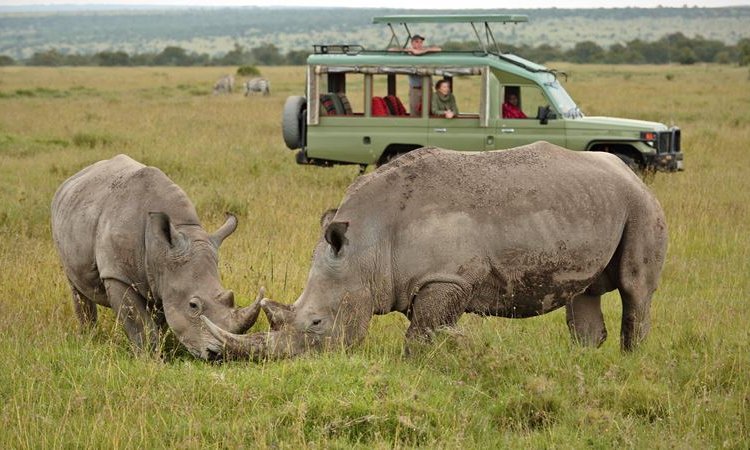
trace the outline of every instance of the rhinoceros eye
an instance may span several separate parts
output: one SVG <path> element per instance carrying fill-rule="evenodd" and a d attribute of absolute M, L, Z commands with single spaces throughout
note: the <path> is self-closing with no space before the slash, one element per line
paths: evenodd
<path fill-rule="evenodd" d="M 194 314 L 198 314 L 202 312 L 202 304 L 199 298 L 191 298 L 188 304 L 191 313 Z"/>

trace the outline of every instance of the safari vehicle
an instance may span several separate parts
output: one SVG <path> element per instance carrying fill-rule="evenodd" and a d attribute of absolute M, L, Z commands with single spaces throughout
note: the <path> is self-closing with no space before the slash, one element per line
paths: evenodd
<path fill-rule="evenodd" d="M 585 116 L 560 83 L 558 72 L 511 54 L 501 52 L 489 24 L 527 22 L 527 15 L 405 15 L 376 17 L 372 23 L 387 24 L 393 35 L 385 50 L 368 50 L 358 45 L 314 45 L 314 53 L 308 57 L 305 96 L 290 96 L 284 105 L 282 126 L 285 143 L 291 149 L 297 149 L 297 163 L 328 166 L 338 164 L 380 165 L 399 155 L 423 146 L 434 146 L 457 150 L 473 151 L 505 149 L 543 140 L 574 150 L 610 152 L 618 156 L 634 169 L 682 170 L 683 166 L 679 128 L 653 122 L 617 118 Z M 409 25 L 417 23 L 447 24 L 468 23 L 474 29 L 479 45 L 476 51 L 435 51 L 416 56 L 409 53 L 407 47 L 412 37 Z M 430 110 L 433 87 L 439 79 L 449 80 L 460 113 L 450 119 L 432 114 Z M 503 102 L 511 93 L 517 96 L 524 118 L 503 117 Z M 418 104 L 408 105 L 411 92 L 410 80 L 420 80 L 423 92 L 415 97 Z M 403 26 L 407 37 L 404 43 L 400 44 L 394 24 Z"/>

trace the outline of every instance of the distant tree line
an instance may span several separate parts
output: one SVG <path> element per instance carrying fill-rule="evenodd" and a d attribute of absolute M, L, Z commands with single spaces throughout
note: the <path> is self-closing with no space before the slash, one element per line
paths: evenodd
<path fill-rule="evenodd" d="M 36 52 L 28 59 L 17 61 L 6 55 L 0 55 L 0 66 L 15 65 L 40 66 L 230 66 L 234 65 L 238 66 L 255 64 L 260 65 L 304 65 L 309 52 L 300 50 L 293 50 L 284 54 L 273 44 L 264 44 L 248 50 L 236 43 L 234 48 L 225 54 L 218 56 L 212 56 L 206 53 L 190 52 L 182 47 L 174 46 L 167 46 L 159 53 L 138 53 L 132 54 L 119 50 L 106 50 L 91 54 L 65 53 L 53 48 L 43 51 Z"/>
<path fill-rule="evenodd" d="M 744 38 L 735 45 L 727 45 L 721 41 L 706 39 L 700 36 L 689 38 L 681 33 L 672 33 L 656 41 L 648 42 L 636 39 L 623 44 L 618 43 L 605 48 L 591 41 L 578 42 L 573 48 L 565 50 L 557 46 L 543 44 L 535 47 L 523 45 L 519 46 L 501 45 L 502 51 L 516 54 L 530 60 L 544 63 L 548 61 L 563 61 L 580 63 L 627 64 L 659 64 L 676 63 L 688 65 L 701 62 L 710 63 L 750 65 L 750 39 Z M 446 50 L 472 50 L 476 48 L 476 43 L 458 42 L 447 42 L 441 47 Z"/>
<path fill-rule="evenodd" d="M 534 47 L 525 45 L 518 46 L 500 45 L 502 51 L 516 54 L 530 60 L 542 63 L 550 61 L 565 61 L 579 63 L 629 64 L 657 64 L 676 63 L 689 65 L 701 62 L 746 65 L 750 65 L 750 38 L 741 39 L 736 45 L 727 45 L 720 41 L 706 39 L 700 36 L 689 38 L 680 33 L 673 33 L 653 42 L 648 42 L 637 39 L 623 44 L 614 44 L 605 48 L 591 41 L 578 42 L 571 50 L 545 44 Z M 190 52 L 179 46 L 167 46 L 159 53 L 138 53 L 132 54 L 122 51 L 107 50 L 91 54 L 67 54 L 53 48 L 35 53 L 28 59 L 17 61 L 7 55 L 0 55 L 0 66 L 16 65 L 39 66 L 182 66 L 303 65 L 310 52 L 306 50 L 292 50 L 284 54 L 273 44 L 268 43 L 249 49 L 235 43 L 234 48 L 224 55 L 212 56 L 206 53 Z M 443 50 L 460 51 L 474 51 L 478 48 L 476 42 L 459 42 L 449 41 L 442 45 Z"/>

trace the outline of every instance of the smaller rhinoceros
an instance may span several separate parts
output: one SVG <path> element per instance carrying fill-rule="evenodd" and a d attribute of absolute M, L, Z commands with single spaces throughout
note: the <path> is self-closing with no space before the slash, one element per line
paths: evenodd
<path fill-rule="evenodd" d="M 248 335 L 228 333 L 206 316 L 204 320 L 233 356 L 255 358 L 293 356 L 311 348 L 353 344 L 364 338 L 371 315 L 399 311 L 410 319 L 407 338 L 424 338 L 440 327 L 452 326 L 464 312 L 512 318 L 532 317 L 566 306 L 566 320 L 575 341 L 598 347 L 607 335 L 600 304 L 602 294 L 618 289 L 622 300 L 621 347 L 630 351 L 649 331 L 649 308 L 666 255 L 667 229 L 661 205 L 641 180 L 614 155 L 596 152 L 573 152 L 543 141 L 506 151 L 482 152 L 456 152 L 431 148 L 412 151 L 351 184 L 339 208 L 323 215 L 321 235 L 313 255 L 312 265 L 304 291 L 292 306 L 262 300 L 273 331 Z"/>
<path fill-rule="evenodd" d="M 185 193 L 159 169 L 145 166 L 125 155 L 119 155 L 111 159 L 98 162 L 73 175 L 59 187 L 53 199 L 51 215 L 52 234 L 71 288 L 76 313 L 83 327 L 94 325 L 97 317 L 97 305 L 112 307 L 136 349 L 150 351 L 158 350 L 163 329 L 168 325 L 183 345 L 195 356 L 206 359 L 220 358 L 223 345 L 207 331 L 200 320 L 201 314 L 225 328 L 240 333 L 247 331 L 254 323 L 259 313 L 262 293 L 253 305 L 235 310 L 233 292 L 222 289 L 218 272 L 218 246 L 236 229 L 237 220 L 232 214 L 214 234 L 208 234 L 201 226 L 194 207 Z"/>

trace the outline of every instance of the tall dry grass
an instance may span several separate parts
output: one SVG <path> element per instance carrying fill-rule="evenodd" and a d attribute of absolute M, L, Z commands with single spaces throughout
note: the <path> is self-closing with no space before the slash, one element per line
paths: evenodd
<path fill-rule="evenodd" d="M 162 169 L 189 194 L 208 229 L 219 226 L 227 209 L 239 214 L 241 228 L 222 246 L 220 266 L 224 284 L 238 292 L 240 304 L 248 304 L 260 284 L 277 300 L 291 302 L 304 286 L 321 211 L 336 205 L 357 172 L 352 166 L 329 169 L 296 166 L 280 135 L 280 110 L 287 95 L 302 93 L 303 68 L 263 68 L 272 85 L 271 97 L 210 96 L 212 82 L 231 68 L 0 68 L 0 348 L 5 349 L 0 369 L 0 448 L 116 447 L 261 447 L 468 447 L 612 447 L 747 448 L 750 441 L 750 338 L 748 309 L 750 244 L 747 224 L 750 219 L 750 80 L 747 69 L 719 66 L 674 67 L 557 65 L 571 73 L 567 87 L 586 113 L 656 120 L 682 126 L 687 171 L 677 174 L 658 174 L 648 181 L 665 208 L 670 228 L 670 248 L 662 283 L 652 307 L 653 329 L 647 342 L 634 354 L 619 353 L 620 298 L 609 294 L 604 303 L 610 339 L 597 351 L 570 345 L 562 311 L 527 320 L 463 317 L 457 334 L 439 338 L 432 348 L 413 358 L 403 358 L 401 347 L 407 320 L 397 314 L 374 318 L 366 341 L 354 349 L 279 362 L 208 365 L 181 353 L 166 362 L 134 357 L 110 311 L 101 311 L 99 328 L 91 334 L 79 334 L 61 268 L 50 240 L 49 205 L 54 190 L 64 179 L 91 162 L 123 153 Z"/>

